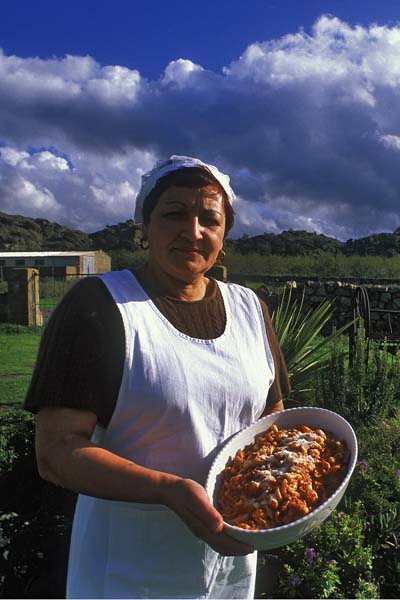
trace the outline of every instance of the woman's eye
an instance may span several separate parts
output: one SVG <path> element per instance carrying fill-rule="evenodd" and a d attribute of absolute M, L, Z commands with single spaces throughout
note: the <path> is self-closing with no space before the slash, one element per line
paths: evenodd
<path fill-rule="evenodd" d="M 218 218 L 211 216 L 204 216 L 202 220 L 203 223 L 208 226 L 214 226 L 216 227 L 220 225 L 220 222 Z"/>
<path fill-rule="evenodd" d="M 169 211 L 165 213 L 164 216 L 167 217 L 175 218 L 183 216 L 184 212 L 183 214 L 181 211 Z"/>

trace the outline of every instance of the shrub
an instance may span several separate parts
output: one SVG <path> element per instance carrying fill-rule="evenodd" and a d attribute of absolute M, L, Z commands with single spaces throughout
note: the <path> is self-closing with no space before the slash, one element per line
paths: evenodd
<path fill-rule="evenodd" d="M 360 503 L 355 503 L 351 515 L 335 510 L 327 520 L 304 538 L 279 550 L 278 555 L 283 563 L 278 582 L 278 588 L 274 594 L 273 598 L 378 598 L 378 588 L 373 576 L 372 567 L 373 556 L 371 547 L 365 541 L 365 516 Z"/>
<path fill-rule="evenodd" d="M 378 424 L 373 423 L 357 430 L 357 436 L 359 447 L 359 460 L 345 495 L 353 500 L 362 499 L 366 513 L 370 516 L 391 510 L 392 506 L 400 505 L 400 476 L 398 475 L 400 467 L 400 425 L 396 420 L 392 419 Z"/>
<path fill-rule="evenodd" d="M 23 334 L 30 333 L 36 333 L 42 328 L 34 326 L 27 326 L 19 324 L 6 322 L 8 323 L 0 323 L 0 334 L 9 335 Z"/>
<path fill-rule="evenodd" d="M 65 598 L 65 581 L 68 556 L 70 519 L 62 514 L 56 515 L 45 510 L 29 515 L 12 512 L 0 514 L 0 598 Z"/>
<path fill-rule="evenodd" d="M 400 429 L 398 384 L 400 375 L 400 355 L 392 355 L 375 342 L 366 340 L 364 329 L 360 326 L 355 342 L 353 360 L 349 365 L 339 347 L 335 347 L 327 370 L 319 377 L 319 394 L 316 400 L 318 404 L 342 414 L 355 428 L 359 446 L 359 459 L 345 496 L 344 508 L 350 515 L 356 506 L 362 501 L 365 524 L 364 535 L 365 542 L 373 551 L 372 567 L 373 579 L 379 585 L 382 598 L 400 598 L 400 582 L 398 576 L 400 564 Z"/>
<path fill-rule="evenodd" d="M 18 464 L 32 457 L 33 449 L 34 418 L 24 410 L 20 409 L 6 410 L 0 412 L 0 478 L 4 477 L 5 475 L 18 468 Z M 4 499 L 4 495 L 0 495 Z"/>
<path fill-rule="evenodd" d="M 352 362 L 348 365 L 341 348 L 335 344 L 325 371 L 320 374 L 317 387 L 318 395 L 314 400 L 317 405 L 336 411 L 349 421 L 356 429 L 372 423 L 381 421 L 396 410 L 399 406 L 400 354 L 393 355 L 378 343 L 367 339 L 363 325 L 360 323 L 355 337 Z"/>
<path fill-rule="evenodd" d="M 359 454 L 360 459 L 349 485 L 346 496 L 347 507 L 351 509 L 353 503 L 361 499 L 363 503 L 366 520 L 366 538 L 373 551 L 373 570 L 375 579 L 379 582 L 383 598 L 400 598 L 400 582 L 399 578 L 400 566 L 400 422 L 395 419 L 390 419 L 383 423 L 370 425 L 358 430 Z"/>
<path fill-rule="evenodd" d="M 34 418 L 22 409 L 9 409 L 0 412 L 0 571 L 0 597 L 19 598 L 48 598 L 63 597 L 65 581 L 69 537 L 73 510 L 76 496 L 41 479 L 38 474 L 34 452 Z"/>
<path fill-rule="evenodd" d="M 139 249 L 134 251 L 123 249 L 117 249 L 115 250 L 109 250 L 108 253 L 111 256 L 112 270 L 131 269 L 139 268 L 145 264 L 147 260 L 148 256 L 148 250 Z"/>
<path fill-rule="evenodd" d="M 375 575 L 380 584 L 382 598 L 400 598 L 400 583 L 399 579 L 400 567 L 400 505 L 392 505 L 391 509 L 385 512 L 381 511 L 377 516 L 371 515 L 367 530 L 367 536 L 370 541 L 374 554 L 373 566 Z"/>

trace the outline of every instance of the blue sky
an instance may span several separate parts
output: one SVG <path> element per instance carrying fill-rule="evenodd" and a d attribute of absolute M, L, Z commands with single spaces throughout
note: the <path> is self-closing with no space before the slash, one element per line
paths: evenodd
<path fill-rule="evenodd" d="M 0 27 L 0 211 L 54 220 L 89 232 L 132 217 L 141 174 L 170 153 L 189 153 L 217 165 L 230 174 L 237 195 L 235 236 L 288 229 L 304 229 L 344 239 L 400 228 L 399 190 L 400 186 L 400 4 L 393 1 L 236 0 L 148 2 L 88 0 L 63 4 L 39 0 L 3 4 Z"/>
<path fill-rule="evenodd" d="M 69 54 L 90 55 L 104 65 L 116 64 L 139 70 L 144 77 L 157 78 L 169 62 L 178 58 L 185 58 L 214 71 L 219 71 L 242 53 L 250 43 L 276 38 L 303 28 L 309 32 L 316 19 L 322 14 L 332 14 L 353 24 L 367 25 L 373 22 L 394 26 L 400 19 L 400 6 L 398 0 L 325 0 L 205 0 L 198 4 L 189 0 L 153 1 L 149 2 L 133 0 L 85 0 L 78 2 L 74 0 L 64 4 L 46 0 L 26 1 L 21 3 L 3 3 L 0 27 L 1 46 L 6 54 L 16 54 L 22 57 L 38 56 L 44 58 Z"/>

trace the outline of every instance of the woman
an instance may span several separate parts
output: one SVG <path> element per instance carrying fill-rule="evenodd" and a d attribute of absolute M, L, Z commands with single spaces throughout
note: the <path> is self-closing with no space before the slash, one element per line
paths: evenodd
<path fill-rule="evenodd" d="M 203 486 L 212 460 L 226 439 L 264 414 L 283 408 L 281 392 L 288 393 L 287 373 L 265 308 L 253 292 L 240 286 L 219 283 L 205 275 L 220 254 L 225 237 L 233 223 L 233 194 L 227 176 L 196 158 L 173 156 L 144 176 L 137 204 L 142 209 L 144 234 L 150 247 L 146 266 L 134 272 L 125 270 L 82 281 L 63 299 L 46 329 L 25 407 L 37 412 L 36 449 L 40 474 L 47 480 L 79 492 L 72 533 L 67 588 L 67 597 L 144 598 L 250 598 L 254 593 L 256 554 L 251 547 L 230 538 L 223 530 L 223 518 L 211 504 Z"/>

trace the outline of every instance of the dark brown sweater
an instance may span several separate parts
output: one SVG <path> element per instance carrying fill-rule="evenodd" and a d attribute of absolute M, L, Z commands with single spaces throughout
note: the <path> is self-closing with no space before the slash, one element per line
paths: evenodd
<path fill-rule="evenodd" d="M 35 367 L 24 405 L 25 409 L 35 413 L 42 406 L 58 406 L 90 410 L 96 414 L 100 423 L 106 427 L 110 421 L 118 396 L 125 360 L 125 333 L 120 312 L 106 286 L 97 278 L 85 278 L 78 283 L 66 294 L 57 307 L 44 330 Z M 171 297 L 157 296 L 146 290 L 162 314 L 179 330 L 192 337 L 204 339 L 218 338 L 225 329 L 226 316 L 222 295 L 215 281 L 211 280 L 208 294 L 202 301 L 184 302 Z M 290 388 L 286 367 L 274 332 L 266 305 L 260 300 L 267 333 L 274 359 L 276 375 L 265 405 L 272 406 L 290 394 Z"/>

